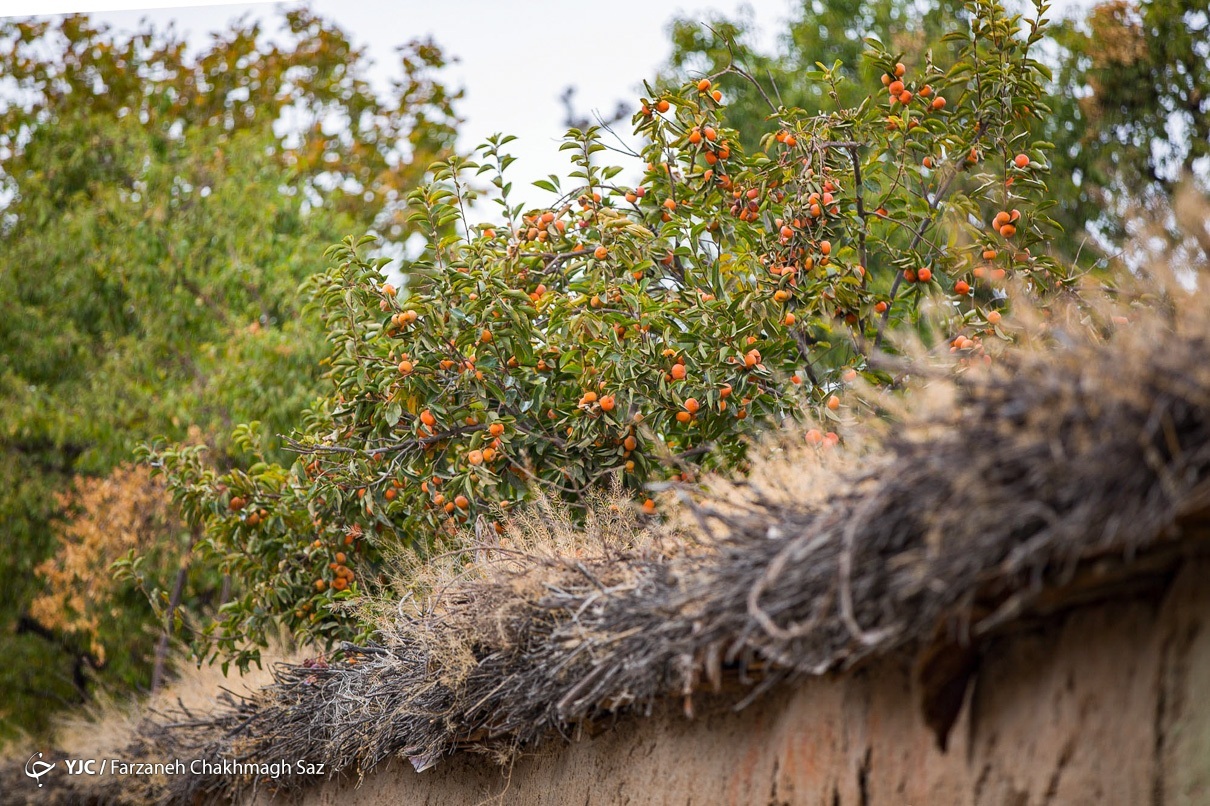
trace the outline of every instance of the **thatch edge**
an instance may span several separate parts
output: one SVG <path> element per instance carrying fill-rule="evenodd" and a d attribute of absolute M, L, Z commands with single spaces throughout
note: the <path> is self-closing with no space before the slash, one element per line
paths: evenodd
<path fill-rule="evenodd" d="M 380 647 L 350 648 L 357 664 L 281 666 L 274 686 L 182 729 L 149 719 L 143 730 L 143 750 L 274 756 L 282 746 L 336 758 L 335 772 L 363 774 L 398 753 L 421 766 L 469 746 L 498 750 L 528 744 L 619 712 L 721 686 L 724 668 L 740 679 L 762 668 L 751 694 L 793 677 L 836 672 L 900 651 L 917 655 L 925 690 L 944 693 L 922 705 L 942 742 L 973 666 L 950 661 L 978 647 L 978 624 L 1005 626 L 1035 608 L 1058 609 L 1080 603 L 1082 574 L 1104 563 L 1116 564 L 1121 583 L 1172 565 L 1204 545 L 1204 515 L 1210 508 L 1210 342 L 1198 328 L 1158 341 L 1141 332 L 1104 345 L 1080 343 L 1046 354 L 1016 357 L 1006 371 L 960 382 L 957 403 L 966 416 L 940 427 L 934 422 L 887 442 L 888 453 L 858 477 L 851 477 L 823 507 L 815 509 L 757 494 L 746 513 L 699 506 L 696 514 L 726 528 L 712 551 L 670 558 L 630 551 L 543 568 L 564 584 L 557 594 L 512 600 L 503 640 L 480 648 L 476 668 L 454 690 L 432 685 L 431 653 L 409 660 L 419 635 L 477 625 L 535 569 L 522 567 L 467 583 L 454 592 L 434 623 L 401 623 Z M 303 743 L 277 729 L 282 714 L 322 716 L 351 683 L 406 703 L 410 692 L 437 697 L 395 710 L 370 709 L 352 743 L 321 730 Z M 191 779 L 139 794 L 173 802 L 237 798 L 259 787 L 258 781 Z M 591 664 L 560 654 L 557 647 L 583 631 L 586 614 L 595 630 L 614 624 L 607 653 L 590 646 Z M 548 695 L 511 700 L 494 690 L 519 682 Z M 605 578 L 625 573 L 626 592 L 601 597 Z M 934 479 L 935 471 L 964 467 L 980 480 Z M 970 455 L 975 445 L 1000 456 L 994 464 Z M 442 714 L 427 727 L 408 710 Z M 988 473 L 1005 472 L 1004 484 L 987 480 Z M 312 780 L 291 780 L 286 787 L 310 786 Z M 1122 590 L 1115 583 L 1103 587 L 1103 596 Z M 974 524 L 953 514 L 966 509 Z M 963 555 L 942 551 L 962 545 Z"/>

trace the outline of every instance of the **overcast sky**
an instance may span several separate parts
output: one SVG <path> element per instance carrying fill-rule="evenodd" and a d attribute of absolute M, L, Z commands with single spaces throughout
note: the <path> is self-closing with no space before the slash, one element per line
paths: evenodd
<path fill-rule="evenodd" d="M 512 178 L 517 191 L 549 173 L 564 173 L 567 162 L 556 149 L 565 128 L 560 94 L 568 84 L 577 87 L 576 108 L 581 114 L 596 110 L 608 115 L 620 100 L 636 106 L 643 80 L 652 77 L 670 54 L 667 26 L 677 15 L 704 20 L 715 10 L 734 16 L 741 4 L 736 0 L 606 0 L 523 0 L 312 0 L 311 7 L 349 32 L 356 44 L 366 46 L 375 64 L 370 79 L 384 91 L 396 71 L 393 48 L 411 39 L 431 35 L 457 62 L 446 74 L 447 83 L 466 91 L 457 111 L 464 120 L 460 144 L 465 151 L 496 131 L 519 136 L 508 148 L 518 158 Z M 203 3 L 170 0 L 153 3 L 110 0 L 0 0 L 0 16 L 19 16 L 89 11 L 118 30 L 133 30 L 144 17 L 159 27 L 172 22 L 196 44 L 204 44 L 210 34 L 245 14 L 267 19 L 273 31 L 278 10 L 297 3 Z M 802 0 L 746 0 L 760 42 L 771 49 L 793 6 L 801 6 Z M 532 187 L 524 197 L 536 204 L 544 194 Z M 1059 8 L 1088 0 L 1059 0 Z"/>

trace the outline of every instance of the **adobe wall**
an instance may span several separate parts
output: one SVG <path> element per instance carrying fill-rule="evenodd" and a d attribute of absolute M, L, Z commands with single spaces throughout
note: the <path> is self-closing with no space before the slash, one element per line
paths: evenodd
<path fill-rule="evenodd" d="M 699 717 L 689 722 L 677 708 L 645 719 L 626 719 L 598 736 L 568 745 L 556 743 L 504 770 L 481 758 L 464 754 L 417 775 L 406 762 L 385 767 L 356 786 L 333 783 L 307 793 L 306 806 L 423 804 L 449 806 L 488 802 L 538 804 L 817 804 L 824 806 L 975 804 L 994 806 L 1041 806 L 1045 804 L 1104 804 L 1178 806 L 1210 804 L 1210 585 L 1210 562 L 1188 563 L 1164 595 L 1086 607 L 1032 630 L 999 639 L 987 652 L 981 673 L 951 737 L 949 752 L 942 754 L 922 720 L 905 665 L 886 663 L 844 678 L 809 681 L 777 691 L 740 713 L 698 702 Z"/>

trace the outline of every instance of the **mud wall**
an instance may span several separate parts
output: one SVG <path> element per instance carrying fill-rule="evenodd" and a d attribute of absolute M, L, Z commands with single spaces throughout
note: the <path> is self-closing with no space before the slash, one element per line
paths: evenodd
<path fill-rule="evenodd" d="M 923 722 L 905 662 L 886 662 L 849 676 L 810 681 L 778 690 L 738 714 L 717 702 L 697 701 L 697 718 L 686 720 L 678 703 L 648 718 L 626 718 L 597 736 L 569 744 L 555 743 L 504 768 L 467 753 L 417 775 L 406 762 L 385 766 L 359 784 L 334 782 L 308 792 L 306 805 L 523 803 L 528 804 L 817 804 L 824 806 L 971 804 L 995 806 L 1041 806 L 1045 804 L 1109 804 L 1163 806 L 1210 804 L 1210 634 L 1210 562 L 1189 562 L 1162 592 L 1090 605 L 997 639 L 987 650 L 978 676 L 944 754 Z"/>

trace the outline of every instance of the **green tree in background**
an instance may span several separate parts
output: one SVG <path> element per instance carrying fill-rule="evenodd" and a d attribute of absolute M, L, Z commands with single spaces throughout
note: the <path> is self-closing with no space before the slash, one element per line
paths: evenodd
<path fill-rule="evenodd" d="M 0 591 L 0 648 L 7 660 L 0 672 L 0 735 L 43 730 L 50 703 L 78 701 L 96 679 L 120 686 L 148 686 L 161 624 L 143 596 L 130 585 L 86 586 L 53 561 L 64 533 L 135 546 L 132 536 L 70 526 L 72 520 L 101 521 L 117 500 L 142 501 L 144 481 L 120 483 L 135 446 L 157 435 L 192 436 L 211 445 L 210 461 L 223 468 L 240 462 L 239 450 L 226 438 L 234 424 L 255 418 L 263 422 L 266 450 L 281 456 L 274 434 L 285 432 L 317 394 L 323 339 L 317 320 L 305 312 L 298 288 L 316 269 L 316 247 L 372 227 L 392 243 L 410 235 L 402 200 L 432 161 L 447 154 L 453 143 L 455 96 L 437 80 L 444 56 L 431 42 L 413 42 L 400 50 L 402 76 L 385 99 L 364 78 L 365 57 L 340 29 L 303 10 L 287 12 L 279 39 L 271 42 L 258 23 L 240 22 L 195 54 L 171 33 L 148 30 L 121 37 L 81 16 L 0 25 L 0 186 L 5 204 L 0 212 L 0 539 L 5 547 Z M 194 538 L 171 518 L 163 516 L 162 552 L 144 576 L 163 601 Z M 187 587 L 192 597 L 174 616 L 221 598 L 220 579 L 201 576 Z M 81 491 L 113 472 L 116 487 L 90 496 L 80 512 Z M 47 598 L 47 589 L 56 579 L 75 593 Z M 78 624 L 95 624 L 90 635 L 78 635 Z M 57 619 L 47 601 L 65 603 Z M 80 591 L 99 591 L 102 600 L 88 600 Z"/>
<path fill-rule="evenodd" d="M 1050 246 L 1058 256 L 1068 259 L 1113 254 L 1122 246 L 1131 215 L 1144 214 L 1150 221 L 1167 221 L 1178 185 L 1191 175 L 1203 193 L 1210 175 L 1210 33 L 1207 1 L 1112 0 L 1089 9 L 1086 16 L 1061 21 L 1049 27 L 1048 44 L 1040 53 L 1054 80 L 1047 113 L 1031 123 L 1034 136 L 1052 143 L 1050 194 L 1058 204 L 1050 212 L 1065 230 Z M 950 21 L 968 19 L 961 3 L 950 0 L 812 0 L 793 16 L 772 53 L 761 52 L 753 43 L 750 17 L 716 17 L 706 22 L 684 18 L 672 25 L 673 53 L 661 79 L 668 84 L 738 66 L 761 86 L 736 73 L 721 79 L 730 99 L 728 121 L 751 147 L 760 137 L 773 104 L 831 111 L 859 102 L 861 81 L 870 79 L 859 57 L 865 37 L 874 36 L 913 69 L 931 61 L 949 64 L 960 41 L 943 36 Z M 803 76 L 840 61 L 837 99 Z M 1168 232 L 1174 241 L 1182 239 L 1173 225 Z"/>
<path fill-rule="evenodd" d="M 1083 20 L 1069 20 L 1055 29 L 1054 36 L 1061 49 L 1055 76 L 1057 84 L 1068 89 L 1058 97 L 1044 136 L 1057 145 L 1054 170 L 1071 181 L 1056 184 L 1060 200 L 1080 224 L 1090 223 L 1100 239 L 1114 248 L 1124 241 L 1132 215 L 1160 225 L 1171 247 L 1185 250 L 1174 257 L 1181 263 L 1206 265 L 1210 263 L 1181 229 L 1172 212 L 1179 188 L 1186 183 L 1201 195 L 1210 192 L 1210 3 L 1205 0 L 1110 0 L 1092 7 Z"/>

